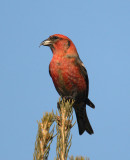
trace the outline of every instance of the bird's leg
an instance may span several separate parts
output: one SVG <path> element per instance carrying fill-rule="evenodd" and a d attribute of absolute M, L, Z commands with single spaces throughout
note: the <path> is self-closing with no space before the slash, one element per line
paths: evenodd
<path fill-rule="evenodd" d="M 64 102 L 65 104 L 68 100 L 71 104 L 74 99 L 72 96 L 64 96 L 64 98 L 63 96 L 61 101 L 60 99 L 58 103 L 57 101 L 57 105 L 58 111 L 60 109 L 60 105 L 62 101 L 63 100 L 64 100 Z"/>
<path fill-rule="evenodd" d="M 72 96 L 63 96 L 65 97 L 61 98 L 65 100 L 65 102 L 70 101 L 71 104 L 74 99 Z"/>
<path fill-rule="evenodd" d="M 61 99 L 58 103 L 57 101 L 57 107 L 59 111 L 60 107 Z"/>

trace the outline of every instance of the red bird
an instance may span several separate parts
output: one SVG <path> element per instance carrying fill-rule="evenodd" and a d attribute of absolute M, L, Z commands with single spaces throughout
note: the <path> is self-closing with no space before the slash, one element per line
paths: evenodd
<path fill-rule="evenodd" d="M 49 72 L 54 84 L 57 91 L 60 95 L 62 97 L 71 97 L 75 100 L 74 109 L 76 114 L 78 125 L 79 130 L 79 134 L 82 135 L 83 134 L 85 130 L 90 134 L 94 133 L 87 116 L 86 111 L 86 104 L 93 108 L 95 108 L 94 104 L 88 99 L 89 83 L 87 72 L 83 63 L 80 59 L 75 46 L 71 40 L 67 37 L 63 35 L 59 34 L 56 34 L 51 36 L 47 39 L 43 41 L 40 45 L 49 46 L 51 49 L 53 53 L 53 57 L 50 63 L 49 68 Z"/>

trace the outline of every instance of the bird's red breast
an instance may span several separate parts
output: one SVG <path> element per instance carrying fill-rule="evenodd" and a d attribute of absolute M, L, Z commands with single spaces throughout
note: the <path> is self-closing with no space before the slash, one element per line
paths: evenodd
<path fill-rule="evenodd" d="M 60 95 L 67 96 L 72 94 L 72 92 L 86 92 L 87 85 L 85 80 L 82 74 L 81 73 L 79 66 L 75 63 L 76 59 L 75 57 L 73 58 L 71 57 L 70 59 L 67 55 L 63 56 L 59 56 L 56 54 L 57 55 L 53 55 L 53 57 L 50 63 L 49 70 L 50 70 L 50 74 L 54 83 L 55 86 Z"/>

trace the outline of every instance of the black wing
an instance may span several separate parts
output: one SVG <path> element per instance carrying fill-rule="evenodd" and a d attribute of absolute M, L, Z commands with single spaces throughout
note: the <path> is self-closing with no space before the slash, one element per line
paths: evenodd
<path fill-rule="evenodd" d="M 80 72 L 84 78 L 86 82 L 86 87 L 87 85 L 86 90 L 86 98 L 88 98 L 89 86 L 89 81 L 87 71 L 83 63 L 80 59 L 81 58 L 76 58 L 76 62 L 80 69 Z"/>
<path fill-rule="evenodd" d="M 95 105 L 88 99 L 89 87 L 89 80 L 88 76 L 87 71 L 83 63 L 80 59 L 81 58 L 77 58 L 77 61 L 76 59 L 78 66 L 79 64 L 80 71 L 86 82 L 86 87 L 87 85 L 86 90 L 86 104 L 90 106 L 91 108 L 95 108 Z"/>

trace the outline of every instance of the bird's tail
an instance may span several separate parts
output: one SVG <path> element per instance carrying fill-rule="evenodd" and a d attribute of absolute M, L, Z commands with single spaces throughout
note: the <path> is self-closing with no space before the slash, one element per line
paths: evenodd
<path fill-rule="evenodd" d="M 77 121 L 78 122 L 79 134 L 82 135 L 83 134 L 85 130 L 90 134 L 93 134 L 94 133 L 89 121 L 87 116 L 86 109 L 86 105 L 84 104 L 80 105 L 82 104 L 75 104 L 74 108 L 75 110 Z"/>

